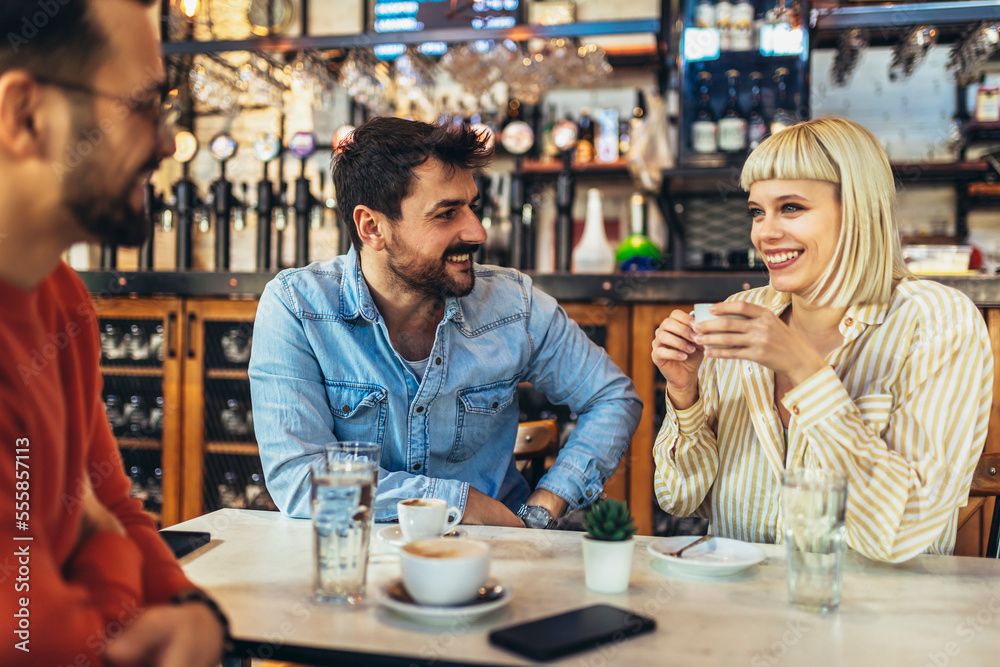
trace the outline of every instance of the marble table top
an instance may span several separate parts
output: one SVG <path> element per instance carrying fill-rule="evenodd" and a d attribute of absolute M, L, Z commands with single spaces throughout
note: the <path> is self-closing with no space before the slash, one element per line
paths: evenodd
<path fill-rule="evenodd" d="M 320 664 L 331 662 L 390 665 L 443 664 L 523 665 L 532 663 L 487 642 L 490 630 L 597 603 L 616 605 L 657 620 L 655 632 L 548 663 L 600 667 L 604 665 L 748 665 L 755 667 L 786 665 L 858 665 L 899 666 L 994 665 L 1000 657 L 1000 560 L 923 555 L 899 565 L 876 563 L 850 551 L 847 556 L 840 612 L 824 616 L 791 608 L 787 603 L 786 564 L 783 546 L 761 545 L 767 559 L 740 574 L 715 579 L 673 575 L 645 549 L 654 538 L 637 536 L 629 591 L 620 595 L 595 594 L 585 588 L 580 533 L 463 525 L 470 537 L 487 541 L 492 548 L 491 576 L 511 585 L 514 592 L 510 604 L 477 620 L 429 625 L 395 613 L 378 604 L 376 590 L 399 576 L 399 563 L 391 547 L 374 537 L 366 602 L 356 606 L 318 603 L 312 600 L 313 542 L 310 522 L 276 513 L 225 509 L 171 528 L 211 532 L 211 543 L 180 559 L 188 576 L 217 600 L 230 618 L 238 655 Z"/>

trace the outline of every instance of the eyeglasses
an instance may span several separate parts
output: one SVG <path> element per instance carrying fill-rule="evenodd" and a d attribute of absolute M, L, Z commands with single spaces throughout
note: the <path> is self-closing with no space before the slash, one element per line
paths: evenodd
<path fill-rule="evenodd" d="M 166 82 L 158 86 L 159 96 L 144 100 L 139 100 L 129 95 L 117 95 L 101 91 L 84 85 L 35 76 L 35 80 L 42 85 L 51 86 L 113 100 L 126 107 L 129 113 L 138 112 L 155 120 L 158 132 L 163 136 L 173 137 L 177 123 L 181 114 L 181 109 L 178 90 L 170 88 Z"/>

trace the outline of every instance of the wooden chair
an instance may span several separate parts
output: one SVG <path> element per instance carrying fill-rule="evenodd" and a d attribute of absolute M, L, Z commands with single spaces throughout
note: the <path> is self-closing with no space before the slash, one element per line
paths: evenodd
<path fill-rule="evenodd" d="M 981 455 L 975 470 L 970 490 L 970 497 L 994 497 L 994 508 L 985 556 L 992 558 L 1000 558 L 1000 515 L 1000 463 L 1000 453 L 991 453 L 985 452 Z"/>
<path fill-rule="evenodd" d="M 559 431 L 557 422 L 553 419 L 519 423 L 514 450 L 515 460 L 519 462 L 519 468 L 533 490 L 546 471 L 547 458 L 558 454 L 559 444 Z"/>

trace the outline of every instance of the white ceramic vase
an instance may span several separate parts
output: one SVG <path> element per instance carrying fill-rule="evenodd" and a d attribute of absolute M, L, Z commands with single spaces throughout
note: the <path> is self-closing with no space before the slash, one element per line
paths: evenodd
<path fill-rule="evenodd" d="M 628 589 L 634 544 L 634 538 L 622 541 L 613 541 L 595 540 L 584 534 L 582 540 L 586 587 L 595 593 L 614 594 L 623 593 Z"/>

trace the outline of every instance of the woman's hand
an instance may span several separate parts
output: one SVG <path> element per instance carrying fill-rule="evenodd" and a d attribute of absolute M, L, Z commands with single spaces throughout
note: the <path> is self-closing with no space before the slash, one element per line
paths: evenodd
<path fill-rule="evenodd" d="M 753 361 L 789 378 L 795 387 L 827 365 L 825 359 L 804 336 L 791 328 L 769 309 L 761 306 L 740 301 L 731 301 L 713 305 L 712 312 L 717 315 L 740 315 L 747 319 L 738 319 L 721 317 L 701 323 L 692 323 L 693 334 L 692 339 L 698 345 L 720 346 L 704 351 L 707 358 L 738 359 Z"/>
<path fill-rule="evenodd" d="M 666 380 L 667 386 L 667 395 L 676 409 L 688 409 L 698 400 L 698 371 L 704 358 L 704 350 L 695 344 L 692 326 L 694 320 L 688 313 L 680 310 L 675 310 L 657 327 L 652 344 L 652 360 Z"/>

